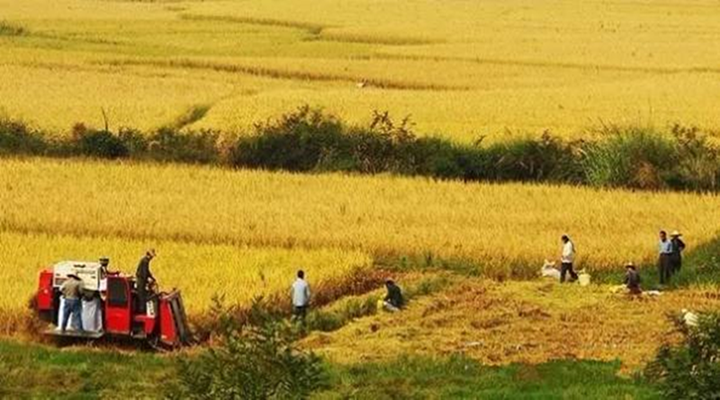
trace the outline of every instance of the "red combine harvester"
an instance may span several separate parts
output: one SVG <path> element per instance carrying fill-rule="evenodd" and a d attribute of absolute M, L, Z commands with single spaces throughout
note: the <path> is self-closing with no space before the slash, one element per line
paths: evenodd
<path fill-rule="evenodd" d="M 176 289 L 168 293 L 153 291 L 148 297 L 145 311 L 140 312 L 135 287 L 135 278 L 121 273 L 106 272 L 99 263 L 89 262 L 64 261 L 40 272 L 37 299 L 37 309 L 40 319 L 56 326 L 44 332 L 49 335 L 89 339 L 97 339 L 108 336 L 129 338 L 145 341 L 155 348 L 174 348 L 191 344 L 192 340 L 180 292 Z M 70 326 L 63 332 L 60 328 L 64 303 L 60 295 L 60 287 L 70 274 L 76 274 L 82 281 L 85 295 L 82 301 L 82 319 L 85 330 L 81 331 Z"/>

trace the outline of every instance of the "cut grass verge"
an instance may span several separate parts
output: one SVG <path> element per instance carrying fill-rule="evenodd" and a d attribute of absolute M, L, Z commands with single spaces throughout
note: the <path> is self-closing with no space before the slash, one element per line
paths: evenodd
<path fill-rule="evenodd" d="M 437 399 L 480 398 L 484 399 L 533 398 L 593 399 L 618 398 L 648 399 L 659 397 L 654 388 L 648 384 L 636 379 L 621 378 L 617 374 L 620 362 L 578 361 L 560 360 L 537 365 L 515 364 L 503 367 L 485 367 L 475 361 L 459 356 L 444 359 L 437 359 L 417 357 L 404 357 L 388 363 L 377 363 L 361 364 L 333 369 L 333 388 L 316 395 L 320 399 L 338 399 L 342 398 L 365 399 Z"/>
<path fill-rule="evenodd" d="M 132 353 L 105 350 L 101 351 L 82 348 L 74 348 L 58 349 L 3 340 L 0 343 L 0 398 L 55 398 L 59 399 L 126 398 L 162 398 L 163 383 L 172 372 L 170 358 L 138 352 Z"/>
<path fill-rule="evenodd" d="M 371 363 L 348 366 L 326 365 L 331 379 L 329 387 L 313 397 L 320 399 L 352 398 L 357 399 L 493 398 L 622 398 L 647 399 L 659 397 L 654 387 L 638 379 L 618 377 L 619 362 L 580 361 L 562 360 L 536 365 L 515 364 L 503 367 L 487 367 L 461 356 L 445 358 L 404 357 L 385 363 Z M 0 396 L 7 398 L 58 398 L 65 399 L 118 398 L 163 398 L 174 377 L 174 357 L 142 353 L 126 353 L 78 348 L 58 349 L 0 340 Z"/>

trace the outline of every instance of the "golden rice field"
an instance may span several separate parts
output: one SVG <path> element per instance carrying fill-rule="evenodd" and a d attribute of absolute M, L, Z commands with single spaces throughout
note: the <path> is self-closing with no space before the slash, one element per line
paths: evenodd
<path fill-rule="evenodd" d="M 100 127 L 104 108 L 113 128 L 124 125 L 150 130 L 174 122 L 192 107 L 207 107 L 208 112 L 187 126 L 245 132 L 252 124 L 305 104 L 320 106 L 353 123 L 369 120 L 373 109 L 387 110 L 399 117 L 411 114 L 419 133 L 443 135 L 466 143 L 486 134 L 492 140 L 521 133 L 538 134 L 547 128 L 559 134 L 588 138 L 587 128 L 606 122 L 663 125 L 678 122 L 718 131 L 717 105 L 720 101 L 720 10 L 714 0 L 690 0 L 682 2 L 506 0 L 473 1 L 344 0 L 220 0 L 196 1 L 0 0 L 0 114 L 25 120 L 50 131 L 65 132 L 77 121 Z"/>
<path fill-rule="evenodd" d="M 303 268 L 315 288 L 331 283 L 336 283 L 357 270 L 370 267 L 370 257 L 360 252 L 323 249 L 304 250 L 300 249 L 258 248 L 217 244 L 198 244 L 161 240 L 130 240 L 126 238 L 100 237 L 77 237 L 38 233 L 28 234 L 4 231 L 0 233 L 0 265 L 4 266 L 0 273 L 0 286 L 5 294 L 0 299 L 0 333 L 14 331 L 17 327 L 10 322 L 20 321 L 37 286 L 37 277 L 40 270 L 62 260 L 95 260 L 104 255 L 111 258 L 111 269 L 133 274 L 140 258 L 147 247 L 156 246 L 159 252 L 151 267 L 163 290 L 168 290 L 174 287 L 181 289 L 188 312 L 192 318 L 209 310 L 214 296 L 221 296 L 227 305 L 233 304 L 248 305 L 255 296 L 268 296 L 287 293 L 298 269 Z"/>
<path fill-rule="evenodd" d="M 489 365 L 517 363 L 539 364 L 556 359 L 622 360 L 625 372 L 631 372 L 652 359 L 661 344 L 674 342 L 678 337 L 672 334 L 672 325 L 666 314 L 680 313 L 683 308 L 696 311 L 715 310 L 720 306 L 720 297 L 716 289 L 699 287 L 662 293 L 659 297 L 631 298 L 624 294 L 612 294 L 608 285 L 584 287 L 546 282 L 498 282 L 467 279 L 444 292 L 415 301 L 403 312 L 395 314 L 383 313 L 354 322 L 333 333 L 315 333 L 304 340 L 304 346 L 315 350 L 332 361 L 346 364 L 392 360 L 407 354 L 433 356 L 463 354 Z"/>
<path fill-rule="evenodd" d="M 490 275 L 507 275 L 539 269 L 544 259 L 558 259 L 560 248 L 559 236 L 567 232 L 576 242 L 580 265 L 592 271 L 621 267 L 623 262 L 654 263 L 658 229 L 683 230 L 690 251 L 717 236 L 720 217 L 720 198 L 716 195 L 638 192 L 527 184 L 470 184 L 388 176 L 307 175 L 185 166 L 38 159 L 0 160 L 0 231 L 16 234 L 106 238 L 146 243 L 169 241 L 231 246 L 275 247 L 291 249 L 335 249 L 345 252 L 359 251 L 376 257 L 412 256 L 467 260 L 484 267 Z M 140 250 L 133 247 L 132 258 Z"/>

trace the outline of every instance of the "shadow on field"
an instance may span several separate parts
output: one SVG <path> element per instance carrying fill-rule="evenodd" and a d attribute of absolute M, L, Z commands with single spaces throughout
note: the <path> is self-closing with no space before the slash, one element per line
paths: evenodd
<path fill-rule="evenodd" d="M 673 285 L 678 286 L 686 286 L 694 284 L 717 284 L 720 280 L 720 234 L 711 240 L 691 249 L 683 259 L 683 265 L 680 273 L 674 277 Z"/>

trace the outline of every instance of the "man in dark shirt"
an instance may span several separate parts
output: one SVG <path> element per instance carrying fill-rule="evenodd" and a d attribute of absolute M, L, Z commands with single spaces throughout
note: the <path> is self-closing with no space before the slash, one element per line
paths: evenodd
<path fill-rule="evenodd" d="M 400 287 L 395 284 L 392 280 L 388 279 L 386 282 L 387 294 L 384 300 L 384 305 L 387 310 L 392 311 L 399 311 L 404 305 L 404 301 Z"/>
<path fill-rule="evenodd" d="M 106 277 L 108 273 L 109 261 L 110 261 L 108 257 L 103 257 L 99 258 L 99 263 L 101 267 L 101 277 Z"/>
<path fill-rule="evenodd" d="M 150 262 L 156 255 L 155 249 L 149 249 L 139 263 L 136 272 L 136 287 L 138 299 L 138 311 L 143 314 L 146 310 L 147 294 L 147 287 L 148 283 L 155 282 L 155 278 L 150 271 Z"/>
<path fill-rule="evenodd" d="M 672 251 L 671 255 L 672 273 L 676 273 L 680 271 L 682 263 L 682 253 L 686 246 L 680 237 L 681 237 L 681 233 L 676 230 L 671 233 L 671 243 Z"/>
<path fill-rule="evenodd" d="M 635 265 L 631 262 L 626 264 L 626 274 L 624 282 L 630 294 L 634 294 L 634 295 L 643 293 L 640 287 L 641 278 L 639 274 L 636 269 Z"/>

